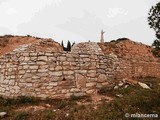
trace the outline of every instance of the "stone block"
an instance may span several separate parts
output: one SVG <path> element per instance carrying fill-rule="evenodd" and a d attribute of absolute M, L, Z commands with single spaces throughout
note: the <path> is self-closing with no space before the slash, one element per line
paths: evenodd
<path fill-rule="evenodd" d="M 103 87 L 101 83 L 97 83 L 96 88 L 102 88 Z"/>
<path fill-rule="evenodd" d="M 87 73 L 87 70 L 75 70 L 76 73 L 85 74 Z"/>
<path fill-rule="evenodd" d="M 18 93 L 20 91 L 20 87 L 18 86 L 14 86 L 13 88 L 15 91 L 15 93 Z"/>
<path fill-rule="evenodd" d="M 76 61 L 75 60 L 75 58 L 67 58 L 67 61 L 72 62 Z"/>
<path fill-rule="evenodd" d="M 31 78 L 33 75 L 30 73 L 25 73 L 23 76 L 24 80 L 26 78 Z"/>
<path fill-rule="evenodd" d="M 38 60 L 41 61 L 47 61 L 47 59 L 48 61 L 47 56 L 38 56 Z"/>
<path fill-rule="evenodd" d="M 83 58 L 83 61 L 88 62 L 90 61 L 90 58 Z"/>
<path fill-rule="evenodd" d="M 9 85 L 13 86 L 14 84 L 15 86 L 15 81 L 13 80 L 9 80 Z"/>
<path fill-rule="evenodd" d="M 105 74 L 100 74 L 98 77 L 98 82 L 103 82 L 107 81 L 107 78 Z"/>
<path fill-rule="evenodd" d="M 63 70 L 71 70 L 73 68 L 70 66 L 62 66 Z"/>
<path fill-rule="evenodd" d="M 26 83 L 27 88 L 28 87 L 32 87 L 34 85 L 31 83 Z"/>
<path fill-rule="evenodd" d="M 36 65 L 28 67 L 33 70 L 37 70 L 38 68 L 38 66 Z"/>
<path fill-rule="evenodd" d="M 76 84 L 77 88 L 85 88 L 86 86 L 86 85 L 87 77 L 86 79 L 83 75 L 79 74 L 76 74 Z"/>
<path fill-rule="evenodd" d="M 29 67 L 29 65 L 23 65 L 23 69 L 28 69 Z"/>
<path fill-rule="evenodd" d="M 108 86 L 110 84 L 107 82 L 102 83 L 103 86 Z"/>
<path fill-rule="evenodd" d="M 1 83 L 8 84 L 9 82 L 10 81 L 6 79 L 3 81 L 1 81 Z"/>
<path fill-rule="evenodd" d="M 33 57 L 38 55 L 39 54 L 35 52 L 33 53 L 29 53 L 30 56 L 34 56 Z"/>
<path fill-rule="evenodd" d="M 48 57 L 48 60 L 51 61 L 56 61 L 57 60 L 56 57 Z"/>
<path fill-rule="evenodd" d="M 53 53 L 48 53 L 50 52 L 44 54 L 47 56 L 53 56 Z"/>
<path fill-rule="evenodd" d="M 51 82 L 50 81 L 49 86 L 57 86 L 58 84 L 58 82 Z"/>
<path fill-rule="evenodd" d="M 49 75 L 56 76 L 62 76 L 62 71 L 57 71 L 53 72 L 49 72 Z"/>
<path fill-rule="evenodd" d="M 46 65 L 46 62 L 44 61 L 37 61 L 37 63 L 36 61 L 37 65 Z"/>
<path fill-rule="evenodd" d="M 70 62 L 66 61 L 65 62 L 64 60 L 63 65 L 70 65 Z"/>
<path fill-rule="evenodd" d="M 64 89 L 60 92 L 63 94 L 69 93 L 69 90 L 68 89 Z"/>
<path fill-rule="evenodd" d="M 35 74 L 40 77 L 47 77 L 48 75 L 48 73 L 47 72 L 44 72 L 40 73 Z"/>
<path fill-rule="evenodd" d="M 35 75 L 30 78 L 34 79 L 39 79 L 40 77 Z"/>
<path fill-rule="evenodd" d="M 19 70 L 18 74 L 19 72 L 19 75 L 21 75 L 25 74 L 25 70 Z"/>
<path fill-rule="evenodd" d="M 66 57 L 62 56 L 60 56 L 59 59 L 61 61 L 66 61 Z"/>
<path fill-rule="evenodd" d="M 60 71 L 58 70 L 62 70 L 62 66 L 57 66 L 56 65 L 55 70 Z"/>
<path fill-rule="evenodd" d="M 66 98 L 70 98 L 73 94 L 74 93 L 66 93 L 65 96 Z"/>
<path fill-rule="evenodd" d="M 32 81 L 32 79 L 31 78 L 27 78 L 24 80 L 28 83 L 31 83 Z"/>
<path fill-rule="evenodd" d="M 15 79 L 17 77 L 15 75 L 11 75 L 10 77 L 11 79 Z"/>
<path fill-rule="evenodd" d="M 80 92 L 80 89 L 78 88 L 71 88 L 70 92 Z"/>
<path fill-rule="evenodd" d="M 70 75 L 74 74 L 74 71 L 63 71 L 63 74 L 66 75 Z"/>
<path fill-rule="evenodd" d="M 77 97 L 85 96 L 87 94 L 80 92 L 72 94 Z"/>
<path fill-rule="evenodd" d="M 37 57 L 31 57 L 30 60 L 37 60 Z"/>
<path fill-rule="evenodd" d="M 85 54 L 87 55 L 83 55 L 83 54 L 79 56 L 82 58 L 89 58 L 89 55 Z"/>
<path fill-rule="evenodd" d="M 92 89 L 85 92 L 88 94 L 96 94 L 97 92 L 97 90 L 96 89 Z"/>
<path fill-rule="evenodd" d="M 74 86 L 75 86 L 75 82 L 72 80 L 67 80 L 63 81 L 58 81 L 58 85 L 63 87 L 64 88 L 70 88 Z"/>
<path fill-rule="evenodd" d="M 92 87 L 96 86 L 96 82 L 88 82 L 90 83 L 86 83 L 86 87 Z"/>
<path fill-rule="evenodd" d="M 30 57 L 25 57 L 24 59 L 25 61 L 29 61 L 30 59 Z"/>
<path fill-rule="evenodd" d="M 47 69 L 38 69 L 38 72 L 43 73 L 47 72 L 49 70 Z"/>
<path fill-rule="evenodd" d="M 19 83 L 19 85 L 18 83 L 19 87 L 24 88 L 26 85 L 26 83 Z"/>

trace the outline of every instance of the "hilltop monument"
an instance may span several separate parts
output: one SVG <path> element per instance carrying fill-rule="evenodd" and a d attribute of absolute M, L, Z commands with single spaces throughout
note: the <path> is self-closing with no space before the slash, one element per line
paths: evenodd
<path fill-rule="evenodd" d="M 101 31 L 101 38 L 100 42 L 103 43 L 104 43 L 104 33 L 105 33 L 102 29 Z"/>

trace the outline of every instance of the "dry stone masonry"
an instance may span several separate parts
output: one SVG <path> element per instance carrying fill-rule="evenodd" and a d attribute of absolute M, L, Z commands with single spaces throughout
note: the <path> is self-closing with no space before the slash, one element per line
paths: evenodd
<path fill-rule="evenodd" d="M 0 60 L 0 95 L 5 97 L 28 96 L 33 96 L 43 98 L 64 98 L 72 96 L 70 95 L 81 96 L 96 93 L 99 88 L 106 86 L 111 82 L 114 77 L 114 71 L 119 70 L 118 64 L 118 60 L 116 56 L 112 55 L 103 55 L 99 47 L 96 43 L 88 43 L 81 43 L 79 49 L 84 49 L 82 54 L 76 51 L 68 52 L 40 52 L 30 51 L 27 49 L 31 44 L 23 45 L 12 52 L 1 57 Z M 91 45 L 92 47 L 84 52 L 88 45 Z M 77 45 L 74 49 L 78 49 Z"/>
<path fill-rule="evenodd" d="M 105 87 L 110 85 L 116 80 L 121 79 L 125 77 L 130 77 L 149 76 L 160 77 L 160 69 L 157 67 L 155 67 L 155 63 L 146 63 L 132 62 L 118 58 L 113 54 L 104 55 L 97 43 L 91 42 L 87 42 L 85 43 L 81 43 L 77 44 L 73 47 L 71 52 L 66 52 L 62 51 L 58 52 L 48 51 L 43 52 L 39 51 L 35 51 L 34 49 L 29 49 L 32 44 L 23 45 L 11 52 L 0 57 L 0 96 L 8 97 L 27 96 L 31 96 L 43 98 L 67 98 L 72 95 L 76 96 L 80 96 L 92 94 L 96 93 L 99 88 Z M 156 66 L 160 66 L 158 62 Z M 148 64 L 151 67 L 147 67 Z"/>

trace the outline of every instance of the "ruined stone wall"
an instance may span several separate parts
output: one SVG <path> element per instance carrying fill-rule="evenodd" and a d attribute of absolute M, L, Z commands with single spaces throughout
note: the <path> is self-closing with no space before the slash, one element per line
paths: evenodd
<path fill-rule="evenodd" d="M 7 54 L 0 57 L 0 96 L 8 97 L 25 96 L 33 96 L 43 98 L 64 98 L 69 97 L 72 95 L 77 96 L 81 96 L 96 93 L 98 89 L 113 84 L 117 80 L 121 80 L 126 77 L 130 78 L 135 77 L 156 77 L 160 78 L 160 63 L 156 62 L 149 62 L 129 60 L 118 58 L 115 54 L 104 55 L 97 44 L 92 42 L 80 44 L 73 47 L 72 52 L 58 52 L 48 51 L 44 52 L 40 51 L 36 51 L 33 49 L 29 49 L 31 44 L 24 45 Z"/>
<path fill-rule="evenodd" d="M 120 74 L 121 73 L 116 73 L 119 74 L 119 77 L 124 78 L 124 77 L 127 78 L 125 77 L 131 78 L 142 77 L 146 78 L 144 77 L 151 77 L 160 78 L 160 63 L 158 62 L 153 62 L 137 61 L 129 60 L 119 59 L 121 64 L 120 66 L 123 72 Z"/>
<path fill-rule="evenodd" d="M 120 70 L 117 57 L 113 55 L 105 55 L 84 53 L 80 54 L 75 52 L 61 52 L 57 53 L 53 52 L 44 52 L 26 51 L 24 47 L 28 46 L 24 46 L 10 53 L 0 57 L 0 95 L 5 97 L 28 96 L 33 96 L 43 98 L 62 98 L 72 96 L 70 95 L 80 96 L 88 94 L 92 94 L 96 92 L 98 88 L 109 85 L 114 78 L 114 71 Z"/>

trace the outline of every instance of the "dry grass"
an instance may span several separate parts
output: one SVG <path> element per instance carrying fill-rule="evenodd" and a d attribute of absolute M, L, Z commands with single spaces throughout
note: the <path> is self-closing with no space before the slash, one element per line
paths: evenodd
<path fill-rule="evenodd" d="M 103 89 L 102 93 L 114 98 L 114 100 L 110 102 L 105 101 L 104 99 L 100 105 L 99 103 L 96 107 L 92 104 L 77 105 L 77 101 L 88 101 L 90 97 L 78 98 L 73 97 L 70 99 L 58 100 L 48 99 L 44 101 L 31 97 L 20 97 L 16 99 L 5 99 L 1 98 L 0 101 L 0 111 L 5 111 L 9 114 L 2 120 L 110 120 L 127 119 L 124 117 L 125 113 L 130 113 L 135 114 L 133 113 L 152 114 L 150 113 L 159 114 L 160 116 L 160 79 L 155 79 L 148 78 L 146 79 L 140 80 L 151 86 L 152 90 L 150 90 L 144 89 L 137 85 L 133 86 L 129 86 L 128 88 L 120 88 L 116 90 L 110 89 Z M 42 106 L 46 109 L 32 110 L 25 111 L 25 107 L 26 108 L 30 106 Z M 123 97 L 116 97 L 117 93 L 123 95 Z M 21 111 L 17 111 L 17 109 L 21 109 Z M 46 104 L 50 104 L 47 107 Z M 138 120 L 138 118 L 135 118 L 135 120 Z M 20 108 L 24 108 L 24 110 L 22 109 Z"/>

